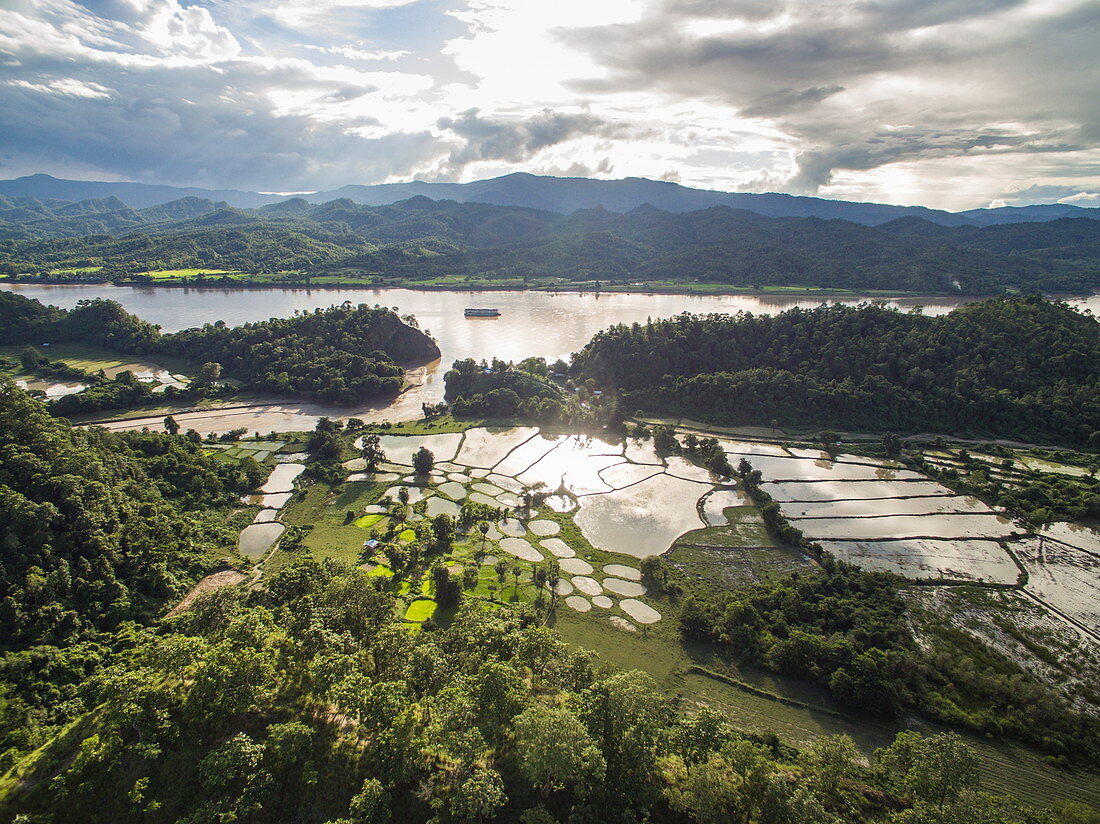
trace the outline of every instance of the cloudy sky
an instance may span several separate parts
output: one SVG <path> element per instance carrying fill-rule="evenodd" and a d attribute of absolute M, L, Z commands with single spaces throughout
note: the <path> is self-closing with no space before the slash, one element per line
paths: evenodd
<path fill-rule="evenodd" d="M 960 209 L 999 203 L 1067 202 L 1100 206 L 1100 3 L 1091 0 L 203 0 L 0 0 L 0 178 L 42 171 L 59 176 L 289 192 L 414 179 L 467 181 L 516 171 L 611 178 L 642 176 L 725 190 L 772 191 Z"/>

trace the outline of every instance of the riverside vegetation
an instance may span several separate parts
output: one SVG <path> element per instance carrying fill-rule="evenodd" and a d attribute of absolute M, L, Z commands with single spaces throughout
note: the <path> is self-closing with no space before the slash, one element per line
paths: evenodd
<path fill-rule="evenodd" d="M 720 425 L 772 425 L 898 432 L 932 432 L 1100 447 L 1100 321 L 1064 305 L 1033 296 L 989 300 L 963 306 L 940 318 L 870 306 L 793 309 L 775 316 L 736 315 L 682 316 L 670 320 L 614 327 L 598 334 L 573 360 L 573 380 L 614 392 L 623 408 L 654 414 L 681 416 Z"/>
<path fill-rule="evenodd" d="M 201 365 L 190 396 L 217 394 L 212 385 L 223 375 L 255 391 L 344 403 L 395 395 L 404 384 L 402 363 L 426 363 L 440 356 L 437 345 L 419 330 L 407 325 L 390 310 L 346 304 L 292 317 L 230 327 L 221 322 L 163 335 L 158 328 L 126 312 L 115 302 L 100 299 L 85 301 L 69 312 L 11 293 L 0 292 L 0 344 L 34 344 L 68 342 L 97 345 L 111 351 L 134 356 L 170 356 Z M 137 383 L 131 376 L 121 375 L 110 381 L 100 381 L 90 390 L 55 401 L 60 415 L 137 405 L 152 399 L 151 388 Z M 189 394 L 166 390 L 167 397 Z"/>

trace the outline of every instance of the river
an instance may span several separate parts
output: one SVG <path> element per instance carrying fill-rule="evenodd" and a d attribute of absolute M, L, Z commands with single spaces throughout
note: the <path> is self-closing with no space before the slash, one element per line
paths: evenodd
<path fill-rule="evenodd" d="M 713 296 L 605 293 L 555 293 L 535 291 L 425 291 L 402 289 L 233 289 L 95 285 L 52 285 L 0 284 L 0 288 L 67 309 L 88 298 L 114 299 L 129 311 L 169 332 L 222 320 L 233 326 L 346 302 L 390 306 L 403 315 L 412 314 L 441 347 L 442 359 L 411 376 L 418 385 L 391 405 L 350 410 L 311 404 L 281 404 L 230 413 L 194 413 L 181 419 L 202 432 L 221 431 L 242 426 L 261 431 L 311 428 L 318 415 L 357 416 L 370 420 L 418 418 L 421 403 L 441 400 L 443 393 L 442 373 L 454 360 L 463 358 L 517 360 L 530 356 L 542 356 L 551 361 L 581 349 L 597 331 L 619 323 L 645 322 L 649 318 L 667 318 L 683 312 L 774 314 L 793 307 L 812 308 L 828 301 L 855 305 L 871 298 L 853 297 L 838 301 L 819 297 L 777 296 Z M 944 297 L 885 299 L 885 304 L 905 309 L 920 306 L 930 316 L 949 312 L 967 300 Z M 465 319 L 463 310 L 470 306 L 497 307 L 502 313 L 500 318 Z M 1100 295 L 1069 300 L 1071 304 L 1100 314 Z"/>

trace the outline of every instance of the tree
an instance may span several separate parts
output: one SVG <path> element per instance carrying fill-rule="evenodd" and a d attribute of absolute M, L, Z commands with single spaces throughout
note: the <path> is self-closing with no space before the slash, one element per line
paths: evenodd
<path fill-rule="evenodd" d="M 942 733 L 928 738 L 910 730 L 897 734 L 893 743 L 875 753 L 876 759 L 900 785 L 917 799 L 934 805 L 939 809 L 964 791 L 976 789 L 980 781 L 979 763 L 976 752 L 955 733 Z"/>
<path fill-rule="evenodd" d="M 831 803 L 833 807 L 844 805 L 844 799 L 841 789 L 842 781 L 849 776 L 854 769 L 860 757 L 859 750 L 851 737 L 841 734 L 819 738 L 808 750 L 806 761 L 812 772 L 813 780 L 822 797 Z"/>
<path fill-rule="evenodd" d="M 373 433 L 369 433 L 363 436 L 360 454 L 365 463 L 365 467 L 366 471 L 372 473 L 377 471 L 378 465 L 386 460 L 386 455 L 382 447 L 379 435 Z"/>
<path fill-rule="evenodd" d="M 465 822 L 478 822 L 489 819 L 507 800 L 501 775 L 493 769 L 478 767 L 462 780 L 450 802 L 451 812 L 457 820 Z"/>
<path fill-rule="evenodd" d="M 196 374 L 194 381 L 202 386 L 207 386 L 211 385 L 221 377 L 222 371 L 222 367 L 220 363 L 214 362 L 207 362 L 202 365 Z"/>
<path fill-rule="evenodd" d="M 648 585 L 657 589 L 663 589 L 667 583 L 667 569 L 663 560 L 659 556 L 651 555 L 643 558 L 639 565 L 643 581 L 645 581 Z"/>
<path fill-rule="evenodd" d="M 638 808 L 646 806 L 648 794 L 653 790 L 651 776 L 656 766 L 656 744 L 670 713 L 670 708 L 658 691 L 652 677 L 638 671 L 619 671 L 605 678 L 583 692 L 581 699 L 581 717 L 595 739 L 606 762 L 607 779 L 603 787 L 608 796 L 608 803 Z"/>
<path fill-rule="evenodd" d="M 575 785 L 582 791 L 602 780 L 605 767 L 604 760 L 594 740 L 577 717 L 567 709 L 538 703 L 529 707 L 513 719 L 516 755 L 520 771 L 529 782 L 545 796 L 553 790 Z"/>
<path fill-rule="evenodd" d="M 442 513 L 431 519 L 432 533 L 432 551 L 441 554 L 449 552 L 453 546 L 456 533 L 456 526 L 454 518 L 450 514 Z"/>
<path fill-rule="evenodd" d="M 180 426 L 173 416 L 169 415 L 164 418 L 164 427 L 167 433 L 173 436 L 177 435 L 180 429 Z"/>
<path fill-rule="evenodd" d="M 413 464 L 416 474 L 421 475 L 427 475 L 431 473 L 434 467 L 434 455 L 430 450 L 422 445 L 413 457 Z"/>
<path fill-rule="evenodd" d="M 28 346 L 22 349 L 19 356 L 21 366 L 24 370 L 29 371 L 36 369 L 47 360 L 36 348 Z"/>
<path fill-rule="evenodd" d="M 655 453 L 659 456 L 663 458 L 680 452 L 680 446 L 675 436 L 675 433 L 672 427 L 667 425 L 659 425 L 653 428 L 653 445 Z"/>
<path fill-rule="evenodd" d="M 392 799 L 382 783 L 375 777 L 365 779 L 359 793 L 352 798 L 349 808 L 354 824 L 384 824 L 391 820 L 390 808 Z"/>

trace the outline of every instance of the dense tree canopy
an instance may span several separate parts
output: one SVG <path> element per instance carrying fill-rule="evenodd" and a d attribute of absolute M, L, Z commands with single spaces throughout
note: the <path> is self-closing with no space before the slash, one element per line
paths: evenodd
<path fill-rule="evenodd" d="M 433 341 L 417 329 L 403 323 L 391 310 L 346 304 L 290 317 L 230 327 L 221 322 L 170 334 L 161 334 L 158 328 L 126 312 L 117 302 L 100 299 L 83 301 L 71 311 L 62 311 L 10 293 L 0 293 L 0 343 L 74 342 L 95 344 L 126 354 L 144 356 L 168 355 L 210 365 L 202 371 L 236 378 L 253 389 L 346 403 L 396 393 L 403 385 L 403 371 L 398 362 L 426 363 L 440 354 Z"/>
<path fill-rule="evenodd" d="M 174 596 L 208 564 L 208 551 L 231 547 L 236 538 L 225 522 L 225 509 L 243 492 L 253 488 L 263 473 L 254 462 L 231 467 L 203 455 L 200 448 L 185 437 L 75 429 L 10 383 L 0 384 L 0 544 L 0 646 L 15 650 L 30 644 L 72 642 L 90 631 L 157 613 L 166 598 Z"/>
<path fill-rule="evenodd" d="M 167 628 L 110 639 L 126 652 L 106 656 L 80 689 L 80 700 L 97 709 L 71 735 L 59 736 L 23 764 L 22 780 L 0 796 L 0 815 L 30 814 L 39 822 L 241 822 L 373 822 L 461 824 L 480 822 L 749 822 L 753 824 L 853 824 L 865 821 L 962 823 L 978 803 L 995 812 L 1001 824 L 1069 824 L 1067 815 L 1029 811 L 979 791 L 972 750 L 955 736 L 903 736 L 879 753 L 875 770 L 863 767 L 854 742 L 845 736 L 824 737 L 803 753 L 735 730 L 721 714 L 705 708 L 689 715 L 677 711 L 649 676 L 637 671 L 603 671 L 586 652 L 571 649 L 522 610 L 486 611 L 470 603 L 449 626 L 415 634 L 393 623 L 394 596 L 361 569 L 304 560 L 272 574 L 263 591 L 225 590 L 208 596 Z"/>
<path fill-rule="evenodd" d="M 708 281 L 744 287 L 785 285 L 991 295 L 1012 288 L 1081 292 L 1100 285 L 1100 221 L 1067 218 L 1046 223 L 951 229 L 908 217 L 875 228 L 841 220 L 768 217 L 723 206 L 687 213 L 671 213 L 645 206 L 621 215 L 597 208 L 566 215 L 526 208 L 415 199 L 371 208 L 342 199 L 315 206 L 298 199 L 252 211 L 192 199 L 136 211 L 116 201 L 93 201 L 83 210 L 40 203 L 0 212 L 0 267 L 14 274 L 77 267 L 104 267 L 79 277 L 148 279 L 148 270 L 202 267 L 260 273 L 291 271 L 304 276 L 334 272 L 400 279 L 419 279 L 458 275 L 491 278 L 560 278 L 631 283 L 639 280 Z"/>
<path fill-rule="evenodd" d="M 1085 443 L 1100 430 L 1100 322 L 1065 305 L 1031 296 L 972 303 L 938 318 L 870 305 L 854 308 L 837 305 L 810 310 L 793 309 L 776 316 L 735 315 L 681 316 L 671 320 L 614 327 L 597 335 L 574 359 L 575 376 L 617 390 L 626 408 L 677 414 L 721 424 L 807 425 L 831 428 L 988 434 L 1023 439 Z"/>

